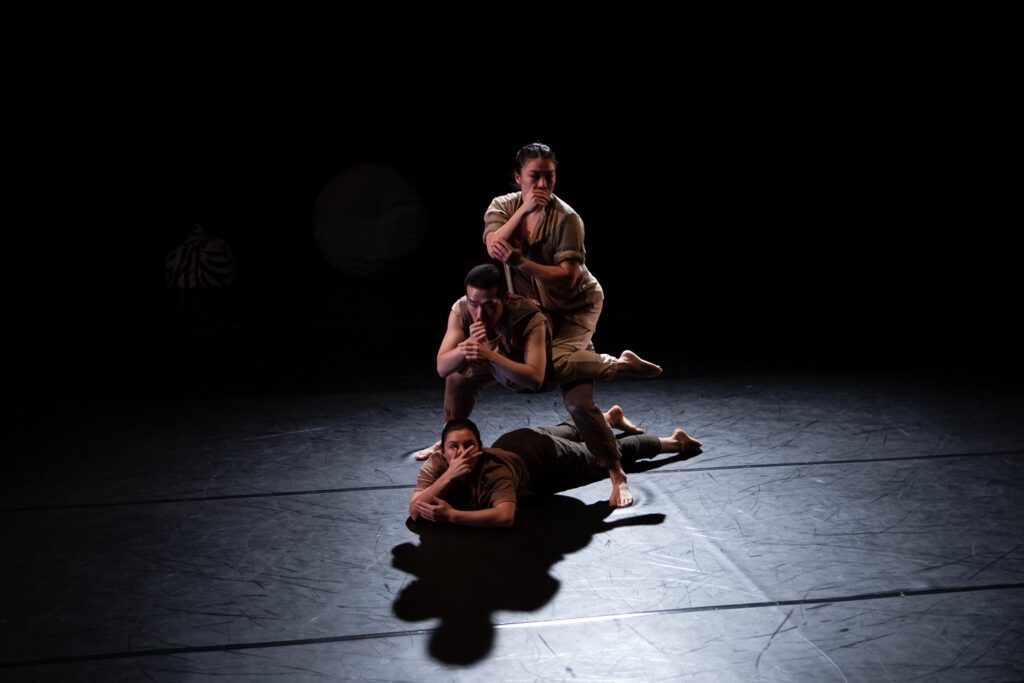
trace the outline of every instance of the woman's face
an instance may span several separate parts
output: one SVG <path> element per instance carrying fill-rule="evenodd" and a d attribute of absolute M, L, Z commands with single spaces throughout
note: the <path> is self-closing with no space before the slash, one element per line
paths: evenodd
<path fill-rule="evenodd" d="M 443 458 L 450 464 L 457 455 L 475 450 L 480 450 L 480 445 L 472 431 L 466 427 L 461 429 L 452 429 L 446 436 L 444 445 Z"/>
<path fill-rule="evenodd" d="M 515 180 L 524 195 L 530 194 L 533 189 L 537 188 L 549 195 L 552 194 L 556 180 L 556 165 L 554 160 L 537 157 L 529 159 L 515 176 Z"/>

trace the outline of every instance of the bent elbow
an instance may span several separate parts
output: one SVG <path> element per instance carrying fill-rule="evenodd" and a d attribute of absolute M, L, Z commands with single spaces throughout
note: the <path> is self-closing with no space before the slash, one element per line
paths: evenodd
<path fill-rule="evenodd" d="M 510 528 L 514 525 L 515 519 L 515 512 L 511 512 L 503 515 L 499 521 L 498 527 L 503 528 Z"/>
<path fill-rule="evenodd" d="M 442 362 L 441 358 L 439 357 L 436 362 L 436 369 L 438 374 L 440 378 L 445 379 L 455 370 L 451 369 L 446 363 Z"/>

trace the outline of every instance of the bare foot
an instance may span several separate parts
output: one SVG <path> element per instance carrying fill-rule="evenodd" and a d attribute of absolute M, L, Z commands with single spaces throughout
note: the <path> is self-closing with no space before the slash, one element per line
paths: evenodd
<path fill-rule="evenodd" d="M 642 359 L 633 352 L 629 350 L 624 350 L 618 360 L 620 363 L 617 373 L 626 376 L 646 377 L 644 378 L 654 377 L 662 373 L 662 369 L 660 366 Z"/>
<path fill-rule="evenodd" d="M 414 454 L 414 458 L 419 461 L 425 460 L 431 457 L 434 453 L 441 454 L 441 441 L 439 440 L 432 445 L 418 451 Z"/>
<path fill-rule="evenodd" d="M 614 429 L 618 429 L 627 434 L 633 435 L 638 434 L 643 434 L 646 430 L 635 425 L 632 421 L 625 417 L 623 410 L 619 405 L 614 405 L 603 414 L 610 427 Z"/>
<path fill-rule="evenodd" d="M 609 472 L 612 483 L 612 493 L 609 500 L 609 506 L 619 508 L 631 506 L 634 502 L 634 498 L 625 475 L 620 468 L 617 473 L 613 470 Z"/>
<path fill-rule="evenodd" d="M 687 432 L 680 428 L 676 428 L 673 433 L 670 439 L 679 443 L 679 453 L 697 450 L 701 448 L 702 442 L 691 437 Z"/>

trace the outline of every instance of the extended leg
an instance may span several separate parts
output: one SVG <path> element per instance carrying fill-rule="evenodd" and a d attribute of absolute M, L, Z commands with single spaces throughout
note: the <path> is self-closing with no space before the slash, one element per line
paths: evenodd
<path fill-rule="evenodd" d="M 621 462 L 630 465 L 640 459 L 650 458 L 663 453 L 688 453 L 700 450 L 702 443 L 698 440 L 694 439 L 681 428 L 676 428 L 670 437 L 656 437 L 644 435 L 636 435 L 623 437 L 619 441 L 621 456 Z"/>

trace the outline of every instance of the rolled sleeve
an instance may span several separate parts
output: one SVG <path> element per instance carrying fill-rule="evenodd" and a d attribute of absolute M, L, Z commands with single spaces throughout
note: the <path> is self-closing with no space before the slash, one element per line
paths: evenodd
<path fill-rule="evenodd" d="M 556 265 L 567 260 L 578 260 L 581 264 L 585 262 L 584 231 L 583 223 L 578 214 L 573 213 L 566 215 L 557 233 L 557 242 L 554 246 L 554 253 L 553 260 Z"/>
<path fill-rule="evenodd" d="M 499 230 L 511 217 L 515 212 L 518 207 L 519 199 L 518 201 L 519 193 L 512 193 L 494 198 L 484 214 L 484 227 L 483 238 L 485 242 L 487 234 Z"/>
<path fill-rule="evenodd" d="M 578 251 L 568 250 L 562 251 L 556 252 L 553 259 L 556 265 L 564 261 L 571 260 L 576 260 L 582 263 L 586 262 L 584 254 Z"/>

